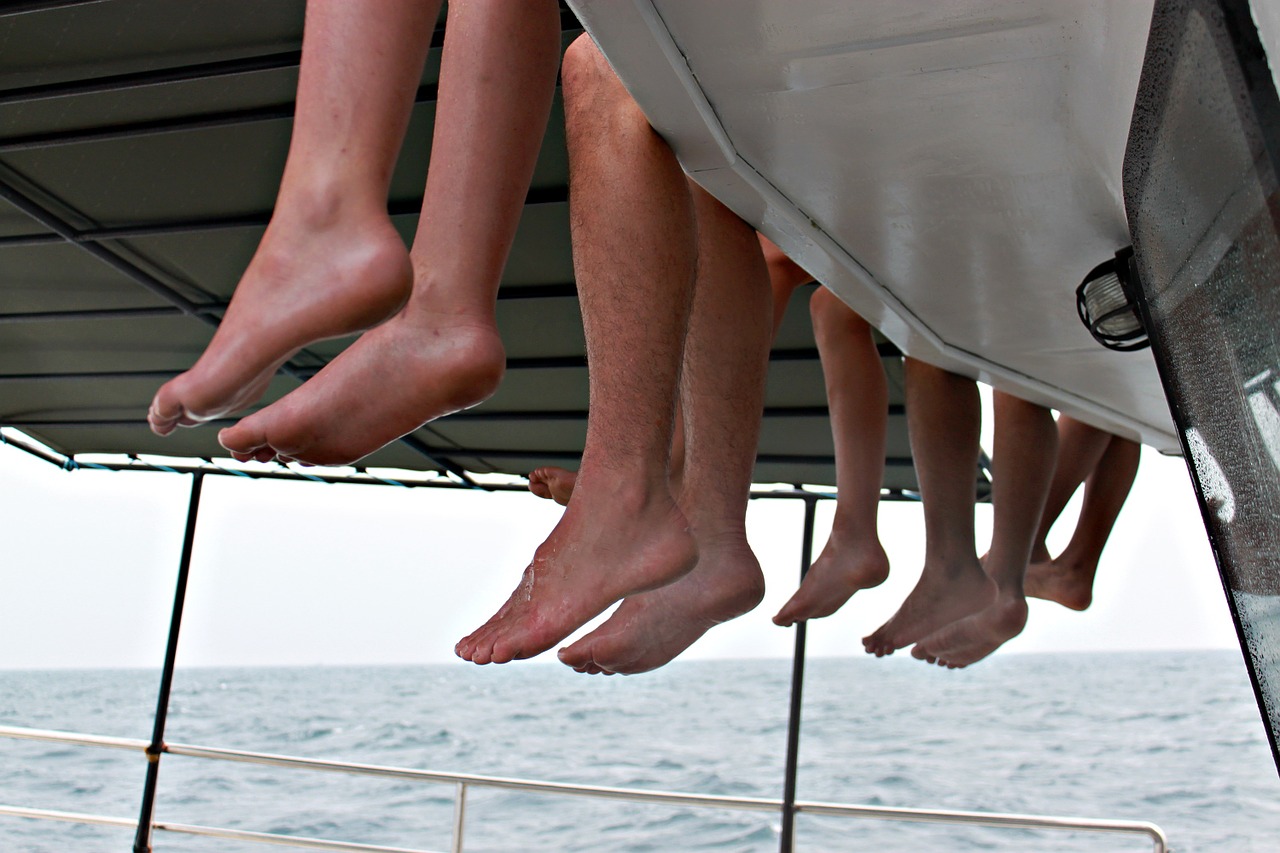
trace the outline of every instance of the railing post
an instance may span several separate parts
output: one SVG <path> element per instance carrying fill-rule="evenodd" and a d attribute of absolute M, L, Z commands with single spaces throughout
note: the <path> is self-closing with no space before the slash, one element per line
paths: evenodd
<path fill-rule="evenodd" d="M 148 762 L 140 813 L 133 849 L 134 853 L 151 853 L 151 833 L 160 757 L 164 747 L 164 733 L 176 657 L 182 614 L 191 559 L 204 473 L 198 472 L 193 475 L 183 546 L 181 554 L 169 632 L 154 722 L 152 739 L 146 750 Z"/>
<path fill-rule="evenodd" d="M 781 818 L 780 853 L 792 853 L 794 846 L 794 827 L 797 771 L 802 702 L 806 636 L 806 621 L 798 621 L 796 625 L 785 770 L 784 789 Z M 811 561 L 817 495 L 806 495 L 803 499 L 805 510 L 801 548 L 800 578 L 803 583 Z"/>
<path fill-rule="evenodd" d="M 463 845 L 467 790 L 467 783 L 458 783 L 456 787 L 455 805 L 451 853 L 462 853 Z"/>

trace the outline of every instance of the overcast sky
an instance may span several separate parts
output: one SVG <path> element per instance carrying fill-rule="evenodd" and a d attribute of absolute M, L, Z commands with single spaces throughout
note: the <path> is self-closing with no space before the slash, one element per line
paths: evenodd
<path fill-rule="evenodd" d="M 513 588 L 525 563 L 559 517 L 559 507 L 528 495 L 271 482 L 208 476 L 205 484 L 179 662 L 183 666 L 453 662 L 452 644 L 490 616 Z M 0 514 L 4 587 L 0 600 L 0 668 L 157 666 L 161 663 L 190 485 L 190 477 L 150 473 L 66 472 L 11 448 L 0 448 Z M 1234 648 L 1236 639 L 1183 462 L 1145 451 L 1137 484 L 1103 559 L 1092 609 L 1082 614 L 1033 600 L 1028 628 L 1001 653 L 1113 649 Z M 754 501 L 749 516 L 750 536 L 768 576 L 768 597 L 757 611 L 712 631 L 685 655 L 690 658 L 789 656 L 793 635 L 769 622 L 795 586 L 803 508 L 794 501 Z M 860 639 L 889 617 L 917 579 L 923 554 L 923 524 L 918 504 L 885 503 L 880 511 L 881 536 L 892 561 L 891 581 L 859 595 L 837 615 L 810 625 L 810 655 L 861 655 Z M 815 551 L 824 542 L 832 508 L 827 501 L 821 508 Z M 990 507 L 979 507 L 979 547 L 989 535 Z M 1073 505 L 1055 533 L 1057 551 L 1069 535 Z"/>

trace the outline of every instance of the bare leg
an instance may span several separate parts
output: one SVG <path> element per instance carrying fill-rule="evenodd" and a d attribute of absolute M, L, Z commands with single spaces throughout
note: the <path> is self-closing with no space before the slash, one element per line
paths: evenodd
<path fill-rule="evenodd" d="M 920 579 L 894 616 L 862 642 L 867 652 L 881 657 L 915 642 L 946 625 L 987 607 L 995 600 L 997 589 L 978 561 L 974 541 L 974 506 L 981 420 L 981 406 L 975 382 L 908 357 L 905 363 L 908 424 L 922 498 L 926 530 L 926 557 Z"/>
<path fill-rule="evenodd" d="M 876 525 L 884 463 L 888 398 L 887 383 L 869 324 L 826 288 L 820 288 L 811 296 L 810 309 L 825 379 L 835 447 L 837 476 L 837 503 L 831 535 L 823 551 L 807 573 L 801 587 L 773 619 L 779 626 L 832 614 L 857 591 L 879 585 L 888 577 L 889 560 L 879 541 Z"/>
<path fill-rule="evenodd" d="M 571 497 L 576 480 L 576 472 L 558 466 L 545 466 L 532 471 L 528 477 L 528 487 L 531 492 L 541 498 L 550 499 L 563 506 L 567 506 Z"/>
<path fill-rule="evenodd" d="M 439 7 L 439 0 L 398 0 L 381 4 L 379 14 L 369 14 L 366 6 L 336 0 L 311 0 L 307 6 L 295 121 L 289 152 L 273 217 L 209 346 L 193 368 L 165 384 L 157 393 L 147 416 L 153 431 L 164 436 L 178 426 L 191 426 L 226 415 L 256 402 L 279 365 L 299 349 L 318 340 L 350 334 L 375 325 L 394 313 L 408 296 L 412 273 L 405 249 L 386 212 L 387 193 Z"/>
<path fill-rule="evenodd" d="M 433 419 L 484 401 L 497 387 L 506 363 L 495 320 L 495 295 L 519 219 L 549 113 L 559 55 L 559 18 L 554 0 L 455 0 L 450 5 L 432 160 L 412 255 L 413 292 L 401 313 L 363 337 L 296 392 L 220 434 L 220 441 L 238 458 L 269 458 L 274 455 L 320 464 L 350 463 Z"/>
<path fill-rule="evenodd" d="M 812 277 L 792 261 L 763 235 L 757 235 L 760 247 L 763 251 L 773 291 L 773 332 L 775 336 L 791 295 L 798 286 L 812 281 Z M 562 505 L 567 505 L 572 494 L 576 478 L 575 472 L 557 466 L 544 466 L 529 474 L 529 490 L 543 499 L 551 499 Z M 684 421 L 681 404 L 677 403 L 670 463 L 671 491 L 673 495 L 681 495 L 685 456 Z"/>
<path fill-rule="evenodd" d="M 1027 569 L 1026 590 L 1029 596 L 1054 601 L 1074 610 L 1086 610 L 1091 604 L 1093 583 L 1102 552 L 1135 479 L 1139 463 L 1140 447 L 1134 442 L 1111 435 L 1101 459 L 1086 481 L 1083 504 L 1076 528 L 1066 549 L 1056 558 L 1050 561 L 1032 563 Z M 1059 417 L 1059 436 L 1065 437 L 1062 423 L 1066 416 Z M 1080 427 L 1097 432 L 1094 428 L 1072 421 Z"/>
<path fill-rule="evenodd" d="M 757 448 L 770 338 L 771 293 L 765 268 L 753 230 L 704 191 L 693 186 L 698 230 L 698 278 L 686 347 L 681 389 L 688 456 L 680 501 L 698 544 L 698 564 L 688 575 L 660 589 L 627 598 L 603 625 L 559 653 L 561 661 L 583 672 L 640 673 L 666 664 L 716 625 L 753 609 L 763 597 L 764 581 L 760 566 L 746 540 L 745 515 Z"/>
<path fill-rule="evenodd" d="M 590 404 L 586 445 L 572 501 L 546 542 L 538 549 L 512 597 L 486 624 L 457 644 L 457 655 L 480 664 L 530 657 L 552 646 L 622 597 L 668 584 L 692 569 L 698 556 L 689 524 L 668 490 L 668 468 L 676 395 L 691 302 L 696 258 L 694 211 L 684 175 L 668 146 L 658 137 L 589 39 L 583 36 L 566 53 L 563 74 L 572 193 L 570 210 L 575 250 L 575 265 L 590 363 Z"/>
<path fill-rule="evenodd" d="M 1050 410 L 997 391 L 995 398 L 995 452 L 993 478 L 994 523 L 992 545 L 987 557 L 986 570 L 999 589 L 997 599 L 984 609 L 952 623 L 921 639 L 912 651 L 912 656 L 952 668 L 963 667 L 980 660 L 1019 633 L 1025 625 L 1027 613 L 1023 582 L 1035 532 L 1043 512 L 1057 451 L 1057 432 Z"/>
<path fill-rule="evenodd" d="M 1111 438 L 1109 434 L 1064 415 L 1057 420 L 1058 442 L 1058 456 L 1043 516 L 1037 531 L 1032 553 L 1032 563 L 1045 562 L 1051 558 L 1045 543 L 1049 532 L 1076 490 L 1097 468 Z"/>

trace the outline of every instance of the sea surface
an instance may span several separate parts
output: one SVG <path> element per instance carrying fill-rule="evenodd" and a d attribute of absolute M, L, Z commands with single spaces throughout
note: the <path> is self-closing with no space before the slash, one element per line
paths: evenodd
<path fill-rule="evenodd" d="M 807 668 L 798 790 L 800 800 L 1154 821 L 1180 853 L 1280 850 L 1280 784 L 1239 652 L 1005 655 L 964 672 L 949 672 L 905 658 L 811 660 Z M 175 683 L 167 739 L 176 742 L 424 769 L 672 791 L 781 798 L 791 664 L 780 659 L 680 663 L 634 678 L 583 677 L 556 665 L 202 669 L 181 671 Z M 164 756 L 156 819 L 440 851 L 449 849 L 454 789 L 450 786 Z M 779 822 L 775 814 L 701 809 L 494 790 L 472 790 L 467 799 L 466 851 L 777 851 Z M 149 739 L 158 673 L 134 670 L 0 672 L 0 724 Z M 139 753 L 0 739 L 0 803 L 136 818 L 146 766 Z M 911 824 L 800 815 L 796 827 L 797 851 L 1144 851 L 1152 847 L 1143 837 Z M 0 817 L 0 853 L 131 850 L 132 834 L 126 830 Z M 280 848 L 158 832 L 156 851 L 262 851 Z"/>

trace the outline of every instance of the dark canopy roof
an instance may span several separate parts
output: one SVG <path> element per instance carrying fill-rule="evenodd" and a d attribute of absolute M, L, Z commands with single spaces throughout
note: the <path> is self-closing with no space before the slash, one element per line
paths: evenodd
<path fill-rule="evenodd" d="M 224 456 L 212 428 L 181 430 L 165 440 L 151 435 L 143 418 L 158 384 L 189 367 L 204 348 L 268 220 L 289 140 L 304 2 L 124 0 L 12 3 L 0 10 L 0 320 L 0 425 L 15 427 L 64 454 L 119 453 L 199 457 Z M 558 99 L 501 288 L 498 314 L 509 356 L 507 377 L 498 393 L 482 406 L 428 425 L 363 461 L 372 467 L 522 474 L 544 463 L 575 465 L 584 439 L 587 401 L 586 360 L 568 237 L 567 172 L 562 111 Z M 771 359 L 769 387 L 756 481 L 834 484 L 834 463 L 822 375 L 803 299 L 797 298 L 788 312 Z M 443 30 L 439 26 L 389 201 L 396 225 L 407 240 L 415 226 L 428 159 Z M 885 486 L 892 490 L 915 489 L 902 408 L 901 367 L 894 348 L 882 345 L 892 396 Z M 311 346 L 289 362 L 273 382 L 264 403 L 281 397 L 335 356 L 349 340 Z M 581 30 L 567 10 L 562 15 L 565 45 Z"/>

